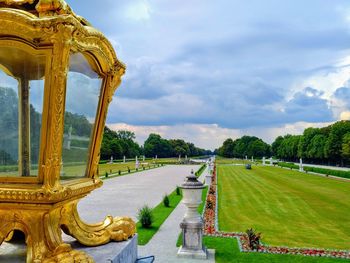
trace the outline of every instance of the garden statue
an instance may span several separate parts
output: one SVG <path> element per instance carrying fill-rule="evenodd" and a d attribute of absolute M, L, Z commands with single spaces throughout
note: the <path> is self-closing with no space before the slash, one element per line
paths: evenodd
<path fill-rule="evenodd" d="M 92 191 L 103 185 L 98 173 L 100 150 L 108 106 L 125 70 L 125 66 L 117 58 L 113 47 L 103 34 L 96 30 L 83 18 L 74 14 L 69 6 L 62 0 L 0 0 L 0 77 L 9 87 L 1 87 L 15 103 L 13 107 L 17 111 L 12 120 L 13 125 L 5 125 L 9 139 L 0 144 L 1 150 L 7 153 L 8 159 L 2 160 L 3 166 L 16 167 L 14 172 L 0 172 L 0 245 L 5 239 L 10 240 L 14 230 L 24 232 L 27 248 L 27 262 L 61 262 L 93 262 L 92 257 L 85 252 L 74 250 L 62 241 L 62 230 L 85 246 L 98 246 L 109 242 L 126 240 L 135 234 L 135 224 L 129 217 L 117 217 L 107 216 L 103 222 L 96 224 L 88 224 L 82 221 L 77 210 L 78 202 Z M 89 139 L 82 142 L 83 147 L 63 147 L 65 132 L 71 139 L 77 137 Z M 5 140 L 4 134 L 0 134 L 1 140 Z M 64 170 L 63 162 L 68 169 Z M 83 128 L 81 118 L 85 123 Z"/>
<path fill-rule="evenodd" d="M 299 163 L 299 170 L 300 172 L 304 172 L 302 158 L 300 158 Z"/>

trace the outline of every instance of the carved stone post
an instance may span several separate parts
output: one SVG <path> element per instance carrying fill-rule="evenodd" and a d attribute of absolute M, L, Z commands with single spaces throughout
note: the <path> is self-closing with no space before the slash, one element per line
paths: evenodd
<path fill-rule="evenodd" d="M 185 182 L 181 186 L 183 194 L 183 202 L 187 208 L 187 210 L 180 226 L 182 230 L 183 237 L 182 244 L 178 251 L 178 257 L 196 258 L 207 259 L 208 255 L 207 250 L 203 244 L 202 240 L 203 234 L 203 220 L 201 216 L 197 211 L 198 207 L 201 203 L 202 190 L 205 186 L 197 180 L 197 178 L 192 171 L 190 175 Z"/>

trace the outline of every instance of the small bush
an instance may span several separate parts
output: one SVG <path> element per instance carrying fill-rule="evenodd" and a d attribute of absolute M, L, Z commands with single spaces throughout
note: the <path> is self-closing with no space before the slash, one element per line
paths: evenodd
<path fill-rule="evenodd" d="M 130 169 L 131 168 L 127 167 L 128 173 L 130 173 Z"/>
<path fill-rule="evenodd" d="M 212 201 L 208 200 L 207 200 L 206 204 L 206 208 L 209 209 L 213 209 L 213 205 Z"/>
<path fill-rule="evenodd" d="M 254 250 L 258 250 L 259 248 L 260 243 L 261 233 L 256 233 L 256 231 L 252 228 L 246 230 L 246 233 L 248 237 L 248 240 L 250 249 Z"/>
<path fill-rule="evenodd" d="M 120 171 L 119 169 L 118 174 L 121 175 L 121 170 Z"/>
<path fill-rule="evenodd" d="M 177 186 L 176 189 L 176 195 L 181 195 L 181 190 L 179 186 Z"/>
<path fill-rule="evenodd" d="M 169 198 L 167 194 L 165 194 L 165 196 L 163 198 L 163 203 L 165 207 L 169 207 L 170 206 L 170 202 Z"/>
<path fill-rule="evenodd" d="M 108 172 L 105 172 L 105 177 L 108 178 Z"/>
<path fill-rule="evenodd" d="M 146 205 L 139 209 L 137 217 L 140 222 L 142 226 L 142 227 L 146 228 L 150 228 L 154 220 L 153 213 L 152 214 L 152 209 Z"/>

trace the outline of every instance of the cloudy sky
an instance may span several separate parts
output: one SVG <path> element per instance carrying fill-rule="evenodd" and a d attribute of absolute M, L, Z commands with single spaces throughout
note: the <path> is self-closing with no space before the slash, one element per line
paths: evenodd
<path fill-rule="evenodd" d="M 228 137 L 235 138 L 244 134 L 258 136 L 271 143 L 277 135 L 289 133 L 298 134 L 307 126 L 324 126 L 338 119 L 350 119 L 350 2 L 346 0 L 264 0 L 219 0 L 215 1 L 199 0 L 87 0 L 69 1 L 74 11 L 86 18 L 109 38 L 116 49 L 118 57 L 127 65 L 127 71 L 110 107 L 107 124 L 114 129 L 129 129 L 136 133 L 138 141 L 142 143 L 151 131 L 168 138 L 181 138 L 193 142 L 200 147 L 213 149 L 217 147 Z"/>

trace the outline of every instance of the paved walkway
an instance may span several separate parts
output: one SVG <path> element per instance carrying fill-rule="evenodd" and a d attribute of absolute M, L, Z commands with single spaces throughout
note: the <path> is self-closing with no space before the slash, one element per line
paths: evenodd
<path fill-rule="evenodd" d="M 153 237 L 147 245 L 143 246 L 139 246 L 138 252 L 139 256 L 155 255 L 155 262 L 163 263 L 173 263 L 177 262 L 190 263 L 198 263 L 202 262 L 209 263 L 215 262 L 213 251 L 210 251 L 209 258 L 208 260 L 178 258 L 177 255 L 178 248 L 176 246 L 177 240 L 180 233 L 180 229 L 179 224 L 183 218 L 185 213 L 186 209 L 182 202 L 174 209 L 172 213 L 162 225 L 158 231 Z M 206 169 L 198 180 L 203 181 L 207 170 Z"/>
<path fill-rule="evenodd" d="M 323 165 L 311 164 L 303 163 L 303 166 L 322 168 L 334 170 L 346 171 L 350 171 L 350 168 L 348 167 L 343 167 L 333 166 Z M 294 164 L 299 166 L 299 163 L 294 163 Z"/>
<path fill-rule="evenodd" d="M 160 203 L 165 193 L 170 193 L 179 185 L 183 182 L 186 176 L 190 174 L 191 170 L 198 170 L 200 165 L 169 165 L 163 167 L 114 178 L 104 180 L 104 184 L 101 188 L 94 191 L 80 202 L 78 208 L 81 218 L 88 223 L 92 223 L 101 222 L 106 215 L 119 216 L 127 215 L 136 220 L 137 213 L 139 208 L 146 204 L 153 207 Z M 16 263 L 25 261 L 26 248 L 24 244 L 13 244 L 5 242 L 0 246 L 0 262 L 7 262 Z M 179 233 L 179 221 L 172 225 Z M 72 238 L 63 234 L 63 239 L 70 242 Z M 156 261 L 159 262 L 169 262 L 167 261 Z M 113 243 L 116 245 L 119 243 Z"/>
<path fill-rule="evenodd" d="M 158 168 L 144 171 L 124 176 L 104 180 L 104 185 L 100 188 L 94 191 L 80 202 L 78 206 L 79 213 L 82 219 L 90 223 L 100 222 L 105 216 L 109 214 L 113 216 L 131 216 L 136 222 L 137 213 L 139 208 L 146 204 L 153 207 L 160 203 L 165 193 L 169 194 L 179 185 L 183 182 L 186 176 L 190 174 L 191 170 L 197 171 L 200 166 L 194 165 L 169 165 Z"/>

